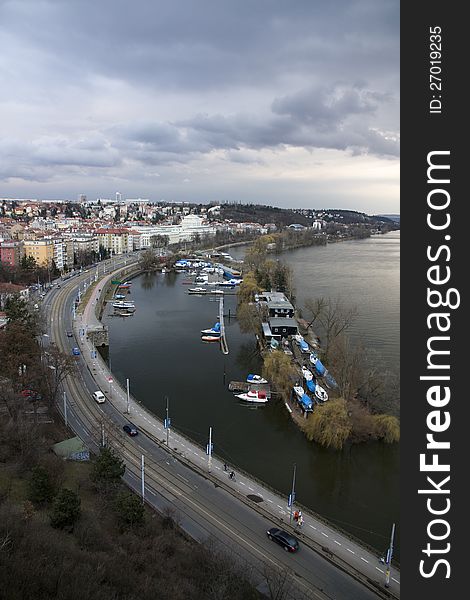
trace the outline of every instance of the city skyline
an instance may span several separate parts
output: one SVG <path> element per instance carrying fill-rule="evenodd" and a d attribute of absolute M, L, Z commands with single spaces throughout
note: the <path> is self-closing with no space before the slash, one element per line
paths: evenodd
<path fill-rule="evenodd" d="M 206 0 L 197 3 L 181 0 L 173 5 L 139 0 L 130 7 L 122 1 L 37 2 L 14 0 L 0 4 L 0 34 L 4 50 L 0 62 L 0 77 L 5 93 L 0 101 L 2 132 L 0 143 L 0 196 L 75 200 L 81 192 L 89 197 L 112 197 L 118 189 L 124 197 L 143 197 L 155 202 L 246 202 L 292 208 L 342 208 L 374 213 L 399 213 L 399 4 L 393 0 L 337 0 L 329 4 L 307 1 L 291 4 L 275 1 L 224 3 Z"/>

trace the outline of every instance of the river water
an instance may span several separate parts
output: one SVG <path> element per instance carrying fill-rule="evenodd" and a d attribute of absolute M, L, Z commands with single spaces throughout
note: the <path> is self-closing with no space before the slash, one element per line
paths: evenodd
<path fill-rule="evenodd" d="M 154 274 L 140 276 L 133 280 L 131 295 L 136 305 L 136 313 L 130 318 L 104 316 L 104 322 L 109 326 L 111 367 L 116 376 L 125 386 L 126 378 L 130 380 L 131 392 L 159 417 L 165 417 L 166 396 L 168 396 L 172 426 L 202 445 L 207 443 L 209 427 L 213 428 L 214 452 L 236 470 L 241 467 L 286 495 L 290 492 L 294 462 L 296 466 L 296 494 L 297 500 L 381 551 L 386 548 L 392 522 L 399 523 L 399 446 L 371 443 L 352 446 L 338 452 L 325 449 L 309 442 L 292 422 L 283 405 L 272 401 L 264 406 L 245 406 L 226 389 L 230 380 L 244 381 L 247 373 L 260 371 L 260 364 L 253 336 L 241 333 L 233 316 L 236 310 L 236 296 L 224 297 L 229 355 L 223 356 L 218 344 L 200 342 L 200 330 L 212 326 L 217 320 L 218 302 L 209 298 L 188 295 L 184 274 Z M 359 306 L 359 315 L 351 334 L 377 350 L 390 369 L 398 369 L 399 351 L 398 323 L 399 319 L 399 233 L 362 240 L 294 250 L 281 257 L 293 267 L 299 307 L 305 298 L 317 295 L 336 297 L 345 295 Z M 232 256 L 243 256 L 244 248 L 230 250 Z"/>

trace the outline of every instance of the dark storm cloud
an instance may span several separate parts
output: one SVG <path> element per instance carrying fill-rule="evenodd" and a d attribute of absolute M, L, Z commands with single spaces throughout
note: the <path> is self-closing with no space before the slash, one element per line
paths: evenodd
<path fill-rule="evenodd" d="M 0 145 L 0 179 L 46 181 L 73 172 L 86 176 L 88 171 L 112 177 L 121 171 L 137 188 L 147 165 L 186 165 L 215 156 L 240 165 L 255 163 L 269 167 L 269 160 L 262 152 L 281 152 L 287 148 L 312 150 L 329 149 L 389 158 L 398 156 L 398 25 L 398 0 L 295 0 L 178 0 L 174 2 L 155 0 L 0 0 L 0 71 L 2 134 Z"/>

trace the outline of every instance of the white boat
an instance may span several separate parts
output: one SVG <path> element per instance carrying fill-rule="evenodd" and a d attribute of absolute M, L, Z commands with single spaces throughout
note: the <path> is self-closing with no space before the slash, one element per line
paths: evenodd
<path fill-rule="evenodd" d="M 303 336 L 299 334 L 295 334 L 297 335 L 293 335 L 293 339 L 299 344 L 304 340 Z"/>
<path fill-rule="evenodd" d="M 188 290 L 188 294 L 204 294 L 206 293 L 206 289 L 201 287 L 198 287 L 194 288 L 189 288 Z"/>
<path fill-rule="evenodd" d="M 324 388 L 317 384 L 315 388 L 315 397 L 321 402 L 326 402 L 328 399 L 328 394 Z"/>
<path fill-rule="evenodd" d="M 203 335 L 201 338 L 202 341 L 207 342 L 219 342 L 220 340 L 220 336 L 212 335 Z"/>
<path fill-rule="evenodd" d="M 264 403 L 269 402 L 265 391 L 260 391 L 250 390 L 249 392 L 234 395 L 238 398 L 247 402 L 260 403 Z"/>
<path fill-rule="evenodd" d="M 317 353 L 312 352 L 310 355 L 310 362 L 315 366 L 318 361 L 319 360 L 317 355 L 315 354 Z"/>
<path fill-rule="evenodd" d="M 304 366 L 302 366 L 302 374 L 306 381 L 310 381 L 313 379 L 313 375 L 311 371 Z"/>
<path fill-rule="evenodd" d="M 305 392 L 302 386 L 294 386 L 293 390 L 300 400 L 301 397 L 302 398 Z"/>
<path fill-rule="evenodd" d="M 220 326 L 220 322 L 216 322 L 213 327 L 209 329 L 201 330 L 201 334 L 203 335 L 216 336 L 220 336 L 221 334 Z"/>
<path fill-rule="evenodd" d="M 259 375 L 255 374 L 249 374 L 247 377 L 246 382 L 249 383 L 263 384 L 267 384 L 268 382 L 266 379 Z"/>

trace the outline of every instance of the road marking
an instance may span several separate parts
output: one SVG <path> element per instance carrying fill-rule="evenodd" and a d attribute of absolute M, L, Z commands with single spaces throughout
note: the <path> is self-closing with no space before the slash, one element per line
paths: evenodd
<path fill-rule="evenodd" d="M 248 489 L 252 491 L 254 491 L 254 489 L 252 487 L 248 486 Z"/>
<path fill-rule="evenodd" d="M 326 533 L 322 532 L 321 533 L 321 534 L 328 538 L 329 537 Z"/>
<path fill-rule="evenodd" d="M 398 584 L 400 584 L 400 582 L 394 578 L 392 576 L 392 580 L 396 582 Z"/>
<path fill-rule="evenodd" d="M 176 476 L 183 480 L 187 483 L 189 483 L 188 479 L 187 479 L 181 475 L 177 473 L 176 475 L 178 475 Z"/>
<path fill-rule="evenodd" d="M 240 481 L 239 483 L 242 485 L 246 486 L 246 484 Z"/>
<path fill-rule="evenodd" d="M 375 568 L 379 571 L 379 572 L 384 573 L 384 571 L 378 567 Z"/>
<path fill-rule="evenodd" d="M 279 505 L 277 505 L 278 508 L 282 510 L 283 510 L 283 507 Z"/>
<path fill-rule="evenodd" d="M 267 499 L 268 502 L 272 503 L 274 502 L 270 499 Z"/>
<path fill-rule="evenodd" d="M 348 548 L 347 549 L 350 553 L 355 554 L 355 552 Z"/>
<path fill-rule="evenodd" d="M 333 541 L 338 545 L 341 546 L 342 544 L 336 540 Z"/>
<path fill-rule="evenodd" d="M 317 528 L 312 525 L 310 525 L 308 526 L 315 530 L 317 530 Z"/>
<path fill-rule="evenodd" d="M 370 562 L 366 559 L 362 557 L 360 557 L 362 561 L 367 562 L 365 563 L 369 563 Z"/>

